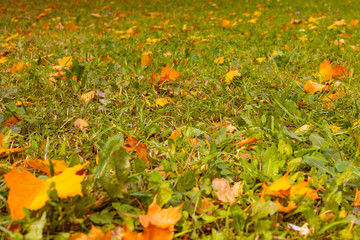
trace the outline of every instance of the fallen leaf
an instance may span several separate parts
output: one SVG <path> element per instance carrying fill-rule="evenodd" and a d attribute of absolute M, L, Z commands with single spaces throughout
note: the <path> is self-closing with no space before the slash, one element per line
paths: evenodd
<path fill-rule="evenodd" d="M 49 176 L 50 176 L 50 165 L 49 160 L 45 160 L 35 158 L 31 159 L 25 160 L 25 163 L 31 167 L 35 169 L 39 170 L 45 173 Z M 53 166 L 54 174 L 55 175 L 57 175 L 63 172 L 67 167 L 67 165 L 65 161 L 63 160 L 51 160 Z"/>
<path fill-rule="evenodd" d="M 291 186 L 290 193 L 290 198 L 291 196 L 302 195 L 307 196 L 313 199 L 314 200 L 319 198 L 317 192 L 319 190 L 315 190 L 311 188 L 309 188 L 307 187 L 310 182 L 311 181 L 307 181 L 303 180 L 303 181 L 296 185 Z"/>
<path fill-rule="evenodd" d="M 225 82 L 226 84 L 230 84 L 234 77 L 240 77 L 241 75 L 241 73 L 237 71 L 232 71 L 228 72 L 225 76 Z"/>
<path fill-rule="evenodd" d="M 82 95 L 81 94 L 81 99 L 86 103 L 87 103 L 92 99 L 93 99 L 95 95 L 95 91 L 91 91 L 86 93 Z"/>
<path fill-rule="evenodd" d="M 354 204 L 354 207 L 359 207 L 360 205 L 360 192 L 357 186 L 356 191 L 354 202 L 353 206 Z"/>
<path fill-rule="evenodd" d="M 235 203 L 237 196 L 238 198 L 239 192 L 240 182 L 236 182 L 233 187 L 230 187 L 230 184 L 228 180 L 224 178 L 214 178 L 212 182 L 212 186 L 215 191 L 216 196 L 217 194 L 218 199 L 225 203 L 231 203 L 231 204 Z"/>
<path fill-rule="evenodd" d="M 350 26 L 355 27 L 358 25 L 359 21 L 360 20 L 354 19 L 353 18 L 349 24 Z"/>
<path fill-rule="evenodd" d="M 100 18 L 102 16 L 98 13 L 91 13 L 92 16 L 98 18 Z"/>
<path fill-rule="evenodd" d="M 144 228 L 143 232 L 137 234 L 132 232 L 125 224 L 124 227 L 124 231 L 123 240 L 171 240 L 173 236 L 173 232 L 175 224 L 180 220 L 181 216 L 180 210 L 183 204 L 182 204 L 177 207 L 173 208 L 172 206 L 167 209 L 162 209 L 156 204 L 156 196 L 152 203 L 149 207 L 146 215 L 140 215 L 139 218 L 141 224 Z"/>
<path fill-rule="evenodd" d="M 164 97 L 166 98 L 161 98 L 156 100 L 156 105 L 159 105 L 163 107 L 164 106 L 168 104 L 169 103 L 173 103 L 174 101 L 173 99 L 169 97 Z"/>
<path fill-rule="evenodd" d="M 339 77 L 341 77 L 349 75 L 349 72 L 346 72 L 346 66 L 342 66 L 339 64 L 334 67 L 332 67 L 332 66 L 329 59 L 327 59 L 327 60 L 321 63 L 320 66 L 319 72 L 321 77 L 322 77 L 322 81 L 325 81 L 333 79 Z"/>
<path fill-rule="evenodd" d="M 230 20 L 229 20 L 225 18 L 223 18 L 221 24 L 221 25 L 223 28 L 227 28 L 231 26 L 231 25 L 230 22 L 231 24 Z"/>
<path fill-rule="evenodd" d="M 16 125 L 19 121 L 23 121 L 23 119 L 18 115 L 12 115 L 12 117 L 10 119 L 6 120 L 3 122 L 6 127 L 10 126 L 11 125 Z"/>
<path fill-rule="evenodd" d="M 125 144 L 124 148 L 127 152 L 131 152 L 136 146 L 136 149 L 135 150 L 139 159 L 144 158 L 145 160 L 145 162 L 148 166 L 150 163 L 146 150 L 147 150 L 147 146 L 143 143 L 139 143 L 139 141 L 131 136 L 127 136 L 128 139 L 124 142 Z"/>
<path fill-rule="evenodd" d="M 321 84 L 313 82 L 314 81 L 307 81 L 304 86 L 305 93 L 306 92 L 310 94 L 314 94 L 318 92 L 326 91 L 330 91 L 330 87 L 329 87 L 326 85 Z"/>
<path fill-rule="evenodd" d="M 74 126 L 80 129 L 81 130 L 82 130 L 90 125 L 83 119 L 79 118 L 74 122 Z"/>
<path fill-rule="evenodd" d="M 286 196 L 288 196 L 290 193 L 291 186 L 292 186 L 288 178 L 289 172 L 289 170 L 285 175 L 278 179 L 271 185 L 268 187 L 264 182 L 262 186 L 264 190 L 263 191 L 266 195 L 277 196 L 281 197 Z"/>
<path fill-rule="evenodd" d="M 304 125 L 299 128 L 295 130 L 295 133 L 302 132 L 302 131 L 306 131 L 310 130 L 310 129 L 312 125 L 310 124 L 311 125 L 305 124 L 307 125 Z"/>
<path fill-rule="evenodd" d="M 332 133 L 337 133 L 339 129 L 343 128 L 341 127 L 340 127 L 330 124 L 329 127 Z"/>
<path fill-rule="evenodd" d="M 72 56 L 68 56 L 70 57 L 65 57 L 58 61 L 58 65 L 63 67 L 67 67 L 72 65 Z"/>
<path fill-rule="evenodd" d="M 153 54 L 150 50 L 149 52 L 145 52 L 142 54 L 141 61 L 141 67 L 145 66 L 149 66 L 151 63 L 153 58 Z"/>
<path fill-rule="evenodd" d="M 223 57 L 219 57 L 214 60 L 215 63 L 220 65 L 224 63 L 225 59 L 225 56 L 221 56 Z"/>
<path fill-rule="evenodd" d="M 2 158 L 7 156 L 11 153 L 16 153 L 24 151 L 26 148 L 27 147 L 23 148 L 10 148 L 12 149 L 3 148 L 3 138 L 4 136 L 1 132 L 0 134 L 0 158 Z"/>
<path fill-rule="evenodd" d="M 297 206 L 295 203 L 296 202 L 290 201 L 289 201 L 287 206 L 286 207 L 281 204 L 277 198 L 275 201 L 273 201 L 279 208 L 278 207 L 278 212 L 289 212 L 298 207 Z"/>
<path fill-rule="evenodd" d="M 21 219 L 25 217 L 24 208 L 31 210 L 37 210 L 43 207 L 49 198 L 47 193 L 50 187 L 52 182 L 54 182 L 57 193 L 60 198 L 66 198 L 78 195 L 83 196 L 81 183 L 85 176 L 84 171 L 81 175 L 76 174 L 84 168 L 84 165 L 80 164 L 70 168 L 67 168 L 60 174 L 46 180 L 38 178 L 33 175 L 24 168 L 19 169 L 14 167 L 12 169 L 9 173 L 3 175 L 7 185 L 10 189 L 8 199 L 8 203 L 12 220 L 13 221 Z"/>
<path fill-rule="evenodd" d="M 112 239 L 112 235 L 111 230 L 110 230 L 105 233 L 96 227 L 92 225 L 89 234 L 81 233 L 77 233 L 71 234 L 70 238 L 67 240 L 110 240 Z"/>
<path fill-rule="evenodd" d="M 177 137 L 180 135 L 181 131 L 181 129 L 177 129 L 179 130 L 176 130 L 172 132 L 170 137 L 168 137 L 174 141 L 176 141 Z"/>
<path fill-rule="evenodd" d="M 243 146 L 247 145 L 246 150 L 250 150 L 251 148 L 257 144 L 258 141 L 259 140 L 253 137 L 248 137 L 250 138 L 246 138 L 246 139 L 239 142 L 238 145 L 238 149 L 242 148 Z"/>
<path fill-rule="evenodd" d="M 20 62 L 16 64 L 13 64 L 12 68 L 11 69 L 12 72 L 17 72 L 21 70 L 26 68 L 28 66 L 24 63 L 26 62 Z"/>
<path fill-rule="evenodd" d="M 174 69 L 170 69 L 170 67 L 168 66 L 162 68 L 160 75 L 157 75 L 158 82 L 155 82 L 156 77 L 155 76 L 155 70 L 152 74 L 151 79 L 154 86 L 158 86 L 166 82 L 171 81 L 175 81 L 179 76 L 179 72 L 178 72 Z"/>

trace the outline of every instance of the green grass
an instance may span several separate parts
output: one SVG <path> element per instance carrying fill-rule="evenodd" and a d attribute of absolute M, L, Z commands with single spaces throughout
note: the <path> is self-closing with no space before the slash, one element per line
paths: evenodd
<path fill-rule="evenodd" d="M 87 177 L 83 183 L 83 197 L 60 199 L 52 192 L 51 199 L 44 208 L 28 213 L 26 218 L 12 223 L 7 203 L 8 187 L 0 176 L 0 232 L 16 239 L 28 233 L 45 212 L 47 217 L 43 232 L 43 238 L 67 239 L 73 232 L 88 232 L 92 224 L 106 231 L 124 223 L 136 231 L 141 231 L 138 214 L 144 214 L 156 194 L 164 208 L 184 203 L 181 220 L 175 225 L 175 239 L 300 239 L 305 238 L 287 227 L 288 222 L 302 227 L 306 223 L 311 231 L 307 239 L 359 239 L 360 226 L 359 208 L 353 206 L 356 188 L 359 184 L 360 172 L 358 147 L 360 130 L 357 124 L 360 111 L 358 70 L 360 26 L 349 26 L 351 19 L 358 19 L 360 6 L 358 1 L 291 1 L 287 0 L 269 1 L 88 1 L 27 1 L 22 4 L 6 0 L 0 9 L 0 53 L 10 50 L 5 62 L 0 64 L 0 81 L 1 119 L 6 120 L 17 114 L 23 119 L 16 126 L 10 125 L 11 147 L 27 147 L 24 152 L 10 155 L 0 160 L 0 174 L 10 172 L 12 164 L 21 165 L 24 159 L 33 157 L 65 160 L 71 166 L 89 161 Z M 289 171 L 293 184 L 312 177 L 311 188 L 319 190 L 320 199 L 314 200 L 303 197 L 295 197 L 298 208 L 288 213 L 277 212 L 269 196 L 266 203 L 260 203 L 263 181 L 269 185 Z M 346 94 L 327 109 L 321 99 L 330 93 L 307 94 L 302 88 L 307 80 L 321 83 L 318 75 L 320 63 L 327 60 L 346 66 L 351 75 L 336 80 L 342 83 L 340 87 Z M 121 144 L 127 133 L 146 144 L 150 162 L 148 167 L 134 152 L 130 152 L 130 168 L 123 170 L 112 157 L 110 139 L 115 137 Z M 214 178 L 226 178 L 232 183 L 241 181 L 242 189 L 235 204 L 220 204 L 211 183 Z M 152 73 L 168 65 L 180 73 L 179 79 L 154 88 L 151 81 Z M 54 84 L 49 84 L 49 74 L 56 72 L 52 67 L 65 56 L 73 56 L 73 66 L 65 71 L 66 80 L 56 76 Z M 238 149 L 238 143 L 249 137 L 260 139 L 251 150 Z M 214 209 L 208 214 L 197 211 L 203 197 L 214 203 Z M 95 97 L 85 105 L 80 96 L 90 91 L 102 91 L 106 97 Z M 226 85 L 222 80 L 227 72 L 237 69 L 242 75 Z M 141 55 L 147 51 L 153 51 L 153 59 L 150 66 L 141 67 Z M 73 125 L 79 117 L 89 122 L 89 128 L 81 131 Z M 155 105 L 156 99 L 170 96 L 175 102 L 162 107 Z M 135 26 L 137 33 L 123 40 L 117 31 L 125 31 Z M 12 65 L 20 62 L 28 63 L 28 67 L 18 72 L 11 72 Z M 96 160 L 100 155 L 100 162 L 110 170 L 100 175 Z M 171 132 L 181 128 L 181 134 L 176 141 L 169 139 Z M 347 24 L 328 29 L 333 22 L 345 19 Z M 233 26 L 226 28 L 221 27 L 222 18 L 228 18 Z M 306 124 L 313 126 L 307 131 L 295 133 L 296 129 Z M 222 55 L 227 59 L 221 66 L 213 61 Z M 163 167 L 168 176 L 164 178 L 154 168 Z M 226 131 L 226 120 L 236 128 L 234 132 Z M 15 106 L 16 101 L 31 102 L 32 105 Z M 146 44 L 147 39 L 165 39 L 161 42 Z M 68 29 L 69 22 L 77 25 L 79 29 L 72 31 Z M 341 127 L 337 132 L 331 132 L 330 124 Z M 346 44 L 339 46 L 333 42 L 344 38 Z M 300 19 L 303 23 L 291 25 L 291 19 Z M 198 140 L 197 146 L 190 145 L 189 138 Z M 315 24 L 309 23 L 309 17 L 318 18 Z M 116 17 L 116 13 L 132 13 L 123 17 Z M 36 18 L 48 8 L 46 17 Z M 256 11 L 262 12 L 260 17 L 250 16 Z M 241 157 L 243 153 L 250 154 L 250 160 Z M 149 16 L 154 12 L 162 14 L 153 18 Z M 9 134 L 8 129 L 1 127 L 4 134 Z M 108 55 L 112 59 L 102 65 Z M 100 13 L 100 19 L 90 13 Z M 298 106 L 302 100 L 308 105 Z M 162 26 L 160 31 L 151 27 Z M 18 33 L 12 40 L 5 40 Z M 248 22 L 256 17 L 256 23 Z M 120 191 L 126 185 L 127 192 Z M 262 63 L 257 58 L 265 58 Z"/>

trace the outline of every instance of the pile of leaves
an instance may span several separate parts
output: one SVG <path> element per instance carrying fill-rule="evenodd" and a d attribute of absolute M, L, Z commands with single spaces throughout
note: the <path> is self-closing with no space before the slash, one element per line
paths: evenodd
<path fill-rule="evenodd" d="M 88 1 L 84 0 L 46 1 L 5 2 L 0 8 L 0 103 L 0 231 L 8 239 L 117 239 L 121 240 L 226 239 L 360 239 L 360 225 L 360 156 L 360 121 L 359 64 L 359 22 L 360 6 L 358 1 L 327 1 L 305 2 L 284 0 L 270 1 L 170 1 Z"/>

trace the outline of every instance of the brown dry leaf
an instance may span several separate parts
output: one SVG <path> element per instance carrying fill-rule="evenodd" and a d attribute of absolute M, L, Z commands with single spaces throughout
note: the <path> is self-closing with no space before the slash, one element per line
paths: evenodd
<path fill-rule="evenodd" d="M 110 240 L 112 239 L 112 235 L 111 230 L 110 230 L 105 233 L 96 227 L 92 225 L 91 229 L 89 233 L 90 234 L 81 233 L 77 233 L 71 234 L 70 238 L 67 240 Z"/>
<path fill-rule="evenodd" d="M 209 200 L 211 199 L 204 197 L 201 199 L 201 203 L 200 206 L 197 210 L 197 213 L 201 215 L 207 213 L 212 214 L 211 208 L 215 205 Z"/>
<path fill-rule="evenodd" d="M 143 143 L 140 143 L 138 144 L 139 141 L 135 138 L 131 137 L 131 135 L 126 137 L 128 137 L 128 139 L 123 143 L 127 144 L 124 146 L 124 148 L 127 152 L 131 152 L 135 147 L 136 145 L 136 149 L 135 150 L 139 159 L 143 158 L 145 159 L 145 163 L 148 165 L 150 164 L 146 150 L 147 150 L 147 146 Z"/>
<path fill-rule="evenodd" d="M 81 99 L 86 103 L 87 103 L 92 99 L 93 99 L 95 95 L 95 91 L 91 91 L 86 93 L 82 95 L 81 94 Z"/>
<path fill-rule="evenodd" d="M 26 160 L 25 161 L 26 164 L 33 168 L 41 171 L 45 173 L 49 176 L 50 176 L 50 165 L 48 160 L 43 160 L 35 158 L 34 159 L 30 159 Z M 51 160 L 53 167 L 54 171 L 54 175 L 57 175 L 63 172 L 67 167 L 67 165 L 65 161 L 63 160 Z"/>
<path fill-rule="evenodd" d="M 230 184 L 228 180 L 224 178 L 214 178 L 212 182 L 212 186 L 214 190 L 216 195 L 217 195 L 218 199 L 225 203 L 231 203 L 231 204 L 235 203 L 236 199 L 237 198 L 239 194 L 240 182 L 236 182 L 233 187 L 230 187 Z"/>
<path fill-rule="evenodd" d="M 321 84 L 313 82 L 314 81 L 307 81 L 304 86 L 304 90 L 308 93 L 310 94 L 314 94 L 318 92 L 326 91 L 330 91 L 330 87 L 329 87 L 326 85 Z"/>
<path fill-rule="evenodd" d="M 74 122 L 74 126 L 80 129 L 81 130 L 82 130 L 90 125 L 83 119 L 79 118 Z"/>

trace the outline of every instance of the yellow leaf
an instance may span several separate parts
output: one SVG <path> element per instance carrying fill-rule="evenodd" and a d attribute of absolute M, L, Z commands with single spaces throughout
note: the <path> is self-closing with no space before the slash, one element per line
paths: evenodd
<path fill-rule="evenodd" d="M 331 89 L 326 85 L 325 85 L 317 83 L 311 81 L 307 81 L 304 86 L 304 89 L 307 93 L 311 94 L 315 94 L 315 93 L 324 91 L 328 91 Z"/>
<path fill-rule="evenodd" d="M 93 99 L 95 95 L 95 91 L 91 91 L 87 93 L 86 93 L 82 95 L 81 94 L 81 99 L 86 103 L 87 103 L 92 99 Z"/>
<path fill-rule="evenodd" d="M 215 62 L 215 63 L 220 65 L 224 63 L 225 59 L 225 56 L 220 57 L 216 58 L 214 62 Z"/>
<path fill-rule="evenodd" d="M 151 64 L 153 57 L 153 53 L 151 51 L 147 52 L 143 53 L 143 54 L 141 58 L 141 67 L 145 66 L 149 66 Z"/>
<path fill-rule="evenodd" d="M 79 118 L 74 122 L 74 126 L 80 128 L 78 129 L 82 130 L 90 125 L 83 119 Z"/>
<path fill-rule="evenodd" d="M 156 100 L 156 105 L 164 106 L 168 104 L 168 103 L 172 103 L 174 102 L 172 98 L 168 97 L 164 97 L 166 98 L 161 98 Z"/>
<path fill-rule="evenodd" d="M 305 124 L 307 125 L 304 125 L 299 128 L 295 130 L 295 134 L 296 133 L 304 131 L 308 131 L 311 127 L 312 125 L 311 124 L 309 125 Z"/>
<path fill-rule="evenodd" d="M 356 191 L 354 203 L 354 207 L 359 207 L 360 205 L 360 192 L 357 186 Z"/>
<path fill-rule="evenodd" d="M 240 182 L 237 182 L 233 185 L 235 186 L 230 187 L 230 184 L 228 180 L 224 178 L 214 178 L 212 182 L 212 186 L 215 191 L 215 193 L 219 199 L 220 200 L 223 202 L 228 203 L 235 203 L 236 199 L 237 198 L 239 194 Z"/>
<path fill-rule="evenodd" d="M 71 66 L 72 64 L 72 56 L 68 56 L 70 57 L 65 57 L 58 61 L 58 63 L 59 65 L 64 67 Z"/>
<path fill-rule="evenodd" d="M 330 124 L 329 127 L 332 133 L 337 133 L 339 129 L 343 128 L 341 127 L 340 127 Z"/>
<path fill-rule="evenodd" d="M 50 165 L 48 160 L 43 160 L 35 158 L 33 159 L 29 159 L 24 162 L 31 167 L 41 171 L 47 174 L 48 175 L 50 175 Z M 66 169 L 67 165 L 64 160 L 51 160 L 52 164 L 53 164 L 54 174 L 57 175 L 61 173 Z"/>
<path fill-rule="evenodd" d="M 225 76 L 225 83 L 230 84 L 234 77 L 240 77 L 241 75 L 241 73 L 237 71 L 232 71 L 228 72 Z"/>
<path fill-rule="evenodd" d="M 46 180 L 41 179 L 34 176 L 24 168 L 22 168 L 20 173 L 19 169 L 14 167 L 10 172 L 4 175 L 5 182 L 10 189 L 8 201 L 10 212 L 13 221 L 24 218 L 25 214 L 22 208 L 26 208 L 32 210 L 37 210 L 43 207 L 48 200 L 48 191 L 53 181 L 59 197 L 64 198 L 71 197 L 77 195 L 83 196 L 81 189 L 82 188 L 81 183 L 85 176 L 83 170 L 85 166 L 80 164 L 70 168 L 65 169 L 63 173 Z"/>
<path fill-rule="evenodd" d="M 177 129 L 179 130 L 176 130 L 172 132 L 170 137 L 169 138 L 175 141 L 176 141 L 177 137 L 180 135 L 181 131 L 181 129 Z"/>

